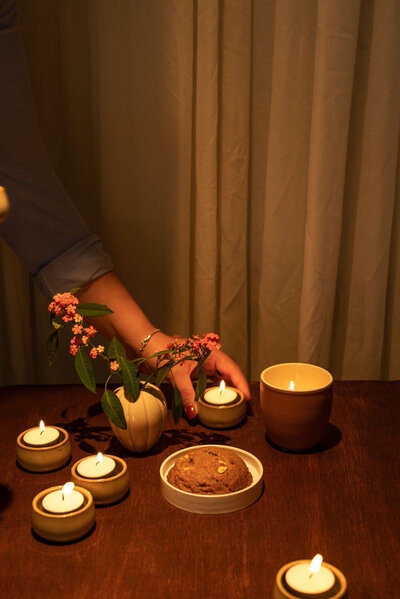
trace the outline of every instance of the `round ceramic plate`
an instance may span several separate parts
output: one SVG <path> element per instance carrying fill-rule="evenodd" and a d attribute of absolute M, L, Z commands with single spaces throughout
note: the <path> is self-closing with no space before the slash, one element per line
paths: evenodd
<path fill-rule="evenodd" d="M 183 510 L 194 513 L 207 514 L 220 514 L 234 512 L 245 508 L 255 502 L 259 497 L 262 491 L 263 482 L 262 478 L 263 472 L 263 467 L 260 461 L 254 455 L 241 449 L 229 446 L 221 445 L 200 445 L 182 449 L 174 453 L 164 460 L 160 468 L 161 490 L 164 497 L 171 504 Z M 230 449 L 243 459 L 252 475 L 253 479 L 252 484 L 244 489 L 232 493 L 217 495 L 207 495 L 190 493 L 179 489 L 170 484 L 167 479 L 168 472 L 174 465 L 177 458 L 197 448 L 217 448 Z"/>

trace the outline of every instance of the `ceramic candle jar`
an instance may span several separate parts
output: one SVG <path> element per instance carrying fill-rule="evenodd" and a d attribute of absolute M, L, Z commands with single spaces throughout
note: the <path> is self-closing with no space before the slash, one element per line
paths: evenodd
<path fill-rule="evenodd" d="M 222 393 L 218 387 L 214 387 L 206 390 L 204 394 L 197 403 L 198 415 L 199 420 L 206 426 L 216 429 L 221 429 L 235 426 L 243 420 L 246 414 L 247 408 L 243 393 L 236 389 L 231 387 L 224 387 Z"/>
<path fill-rule="evenodd" d="M 261 373 L 260 390 L 260 402 L 265 429 L 268 439 L 281 448 L 291 451 L 303 451 L 311 449 L 323 439 L 328 427 L 331 408 L 333 379 L 331 374 L 324 369 L 314 365 L 301 363 L 285 363 L 269 367 Z"/>
<path fill-rule="evenodd" d="M 68 432 L 62 428 L 54 426 L 55 427 L 48 427 L 43 438 L 38 437 L 38 426 L 23 432 L 18 436 L 16 446 L 16 457 L 19 464 L 28 471 L 35 472 L 45 472 L 55 470 L 62 467 L 69 459 L 71 455 L 71 444 Z M 56 431 L 60 434 L 55 435 Z M 43 441 L 42 445 L 39 441 Z"/>
<path fill-rule="evenodd" d="M 310 560 L 299 560 L 287 564 L 280 569 L 277 574 L 274 588 L 273 599 L 342 599 L 347 597 L 347 582 L 342 572 L 333 566 L 324 562 L 323 571 L 319 574 L 320 578 L 314 584 L 310 578 L 308 573 L 310 564 Z"/>
<path fill-rule="evenodd" d="M 73 492 L 75 494 L 70 501 L 66 499 L 64 507 L 60 500 L 60 495 L 64 486 L 60 485 L 58 486 L 49 488 L 36 495 L 32 503 L 31 519 L 32 527 L 36 534 L 45 539 L 53 542 L 62 543 L 70 542 L 80 538 L 90 531 L 95 521 L 95 509 L 92 496 L 89 491 L 81 487 L 75 486 Z"/>
<path fill-rule="evenodd" d="M 96 505 L 108 505 L 119 501 L 127 492 L 129 488 L 129 475 L 126 462 L 117 456 L 105 456 L 103 457 L 111 459 L 115 462 L 115 466 L 107 475 L 94 476 L 90 468 L 86 468 L 88 460 L 92 460 L 95 456 L 83 458 L 74 464 L 71 470 L 71 477 L 75 484 L 85 488 L 90 492 Z"/>

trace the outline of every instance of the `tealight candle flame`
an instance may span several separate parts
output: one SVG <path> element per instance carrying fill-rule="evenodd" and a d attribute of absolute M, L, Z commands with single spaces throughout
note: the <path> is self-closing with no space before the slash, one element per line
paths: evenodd
<path fill-rule="evenodd" d="M 75 486 L 73 482 L 67 482 L 63 487 L 61 491 L 62 499 L 64 502 L 64 495 L 68 495 L 73 491 L 74 487 Z"/>
<path fill-rule="evenodd" d="M 44 432 L 45 428 L 44 422 L 45 421 L 41 420 L 39 425 L 40 433 L 41 435 Z"/>
<path fill-rule="evenodd" d="M 219 388 L 219 392 L 221 396 L 223 392 L 224 392 L 226 384 L 225 386 L 225 384 L 224 380 L 221 380 L 220 386 Z"/>
<path fill-rule="evenodd" d="M 100 462 L 100 464 L 103 463 L 103 456 L 101 452 L 99 452 L 96 457 L 96 461 L 95 463 L 96 467 Z"/>
<path fill-rule="evenodd" d="M 323 560 L 323 558 L 321 554 L 316 554 L 312 560 L 310 564 L 309 570 L 310 572 L 309 576 L 310 578 L 319 571 Z"/>
<path fill-rule="evenodd" d="M 291 380 L 289 384 L 289 390 L 294 390 L 295 386 L 295 384 L 293 380 Z"/>

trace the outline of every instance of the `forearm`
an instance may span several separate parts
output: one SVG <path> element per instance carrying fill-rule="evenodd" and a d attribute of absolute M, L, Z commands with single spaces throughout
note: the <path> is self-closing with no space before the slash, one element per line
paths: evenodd
<path fill-rule="evenodd" d="M 127 350 L 128 355 L 132 358 L 138 355 L 138 351 L 144 339 L 156 328 L 146 316 L 114 273 L 110 272 L 88 283 L 77 293 L 80 303 L 95 303 L 107 305 L 113 312 L 109 315 L 90 319 L 90 323 L 102 334 L 109 339 L 116 335 Z M 250 401 L 250 392 L 248 384 L 240 369 L 229 356 L 219 350 L 213 351 L 205 363 L 204 368 L 207 374 L 212 377 L 224 378 L 243 392 L 246 399 Z M 196 367 L 196 362 L 188 361 L 176 366 L 173 370 L 173 382 L 179 388 L 186 413 L 192 419 L 196 414 L 196 408 L 194 404 L 194 391 L 191 381 L 191 377 Z M 160 331 L 149 340 L 143 352 L 143 357 L 148 357 L 165 348 L 174 339 Z M 154 359 L 148 367 L 154 366 Z"/>
<path fill-rule="evenodd" d="M 147 317 L 118 278 L 113 272 L 108 272 L 100 277 L 85 284 L 77 294 L 81 303 L 92 303 L 104 304 L 114 312 L 109 315 L 90 319 L 86 319 L 102 334 L 108 339 L 117 336 L 124 346 L 131 357 L 137 356 L 139 348 L 144 338 L 156 328 Z"/>

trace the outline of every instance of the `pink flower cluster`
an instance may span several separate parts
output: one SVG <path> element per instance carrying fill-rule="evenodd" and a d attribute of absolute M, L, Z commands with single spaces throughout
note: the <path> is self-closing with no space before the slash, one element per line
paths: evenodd
<path fill-rule="evenodd" d="M 78 351 L 80 345 L 87 345 L 89 340 L 96 335 L 97 331 L 91 324 L 90 327 L 84 328 L 81 326 L 74 325 L 72 331 L 76 334 L 72 338 L 70 342 L 70 353 L 75 356 Z M 98 353 L 100 353 L 105 350 L 103 346 L 96 347 L 98 348 L 94 347 L 89 351 L 90 355 L 93 359 L 97 357 Z"/>
<path fill-rule="evenodd" d="M 77 323 L 72 326 L 73 337 L 70 341 L 70 354 L 76 355 L 80 345 L 87 345 L 90 339 L 96 335 L 97 331 L 91 324 L 88 328 L 82 325 L 83 319 L 81 315 L 76 312 L 76 307 L 79 303 L 79 299 L 69 292 L 55 294 L 53 301 L 48 305 L 48 310 L 56 316 L 61 317 L 65 323 L 73 322 Z M 92 358 L 96 358 L 98 354 L 104 352 L 104 346 L 99 346 L 91 349 L 89 353 Z"/>
<path fill-rule="evenodd" d="M 57 316 L 61 316 L 64 322 L 69 322 L 73 320 L 78 321 L 82 320 L 82 317 L 78 314 L 76 314 L 76 305 L 79 304 L 79 300 L 73 295 L 69 292 L 59 293 L 54 296 L 52 302 L 48 305 L 48 310 Z"/>
<path fill-rule="evenodd" d="M 221 348 L 220 340 L 218 335 L 214 333 L 209 333 L 201 336 L 194 335 L 186 339 L 182 339 L 178 337 L 174 337 L 174 342 L 170 343 L 167 347 L 171 354 L 164 357 L 168 359 L 173 358 L 180 359 L 189 353 L 193 355 L 197 360 L 206 357 L 211 352 Z"/>

